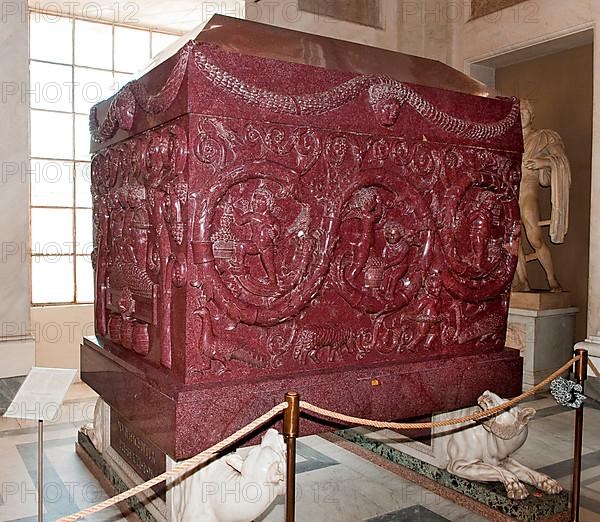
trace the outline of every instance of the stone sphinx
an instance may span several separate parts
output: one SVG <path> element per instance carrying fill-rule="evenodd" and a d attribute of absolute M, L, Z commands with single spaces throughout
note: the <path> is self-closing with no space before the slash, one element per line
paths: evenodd
<path fill-rule="evenodd" d="M 352 414 L 385 419 L 416 416 L 466 406 L 489 387 L 506 396 L 520 392 L 521 366 L 519 355 L 504 349 L 509 290 L 516 264 L 519 233 L 518 192 L 522 147 L 518 100 L 486 97 L 480 84 L 440 63 L 391 52 L 224 17 L 215 17 L 194 41 L 91 111 L 96 286 L 95 337 L 84 339 L 81 355 L 82 379 L 102 395 L 118 422 L 175 460 L 195 455 L 271 408 L 290 389 L 297 389 L 304 400 Z M 324 430 L 320 423 L 302 422 L 303 435 Z"/>

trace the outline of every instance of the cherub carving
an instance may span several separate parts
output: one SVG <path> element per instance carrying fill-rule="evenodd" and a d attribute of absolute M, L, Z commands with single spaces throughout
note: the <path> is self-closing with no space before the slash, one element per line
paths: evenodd
<path fill-rule="evenodd" d="M 402 322 L 400 340 L 397 351 L 412 351 L 419 347 L 429 351 L 440 340 L 447 342 L 456 336 L 457 328 L 451 327 L 447 324 L 450 316 L 450 312 L 454 312 L 456 324 L 460 322 L 460 310 L 452 303 L 449 308 L 444 306 L 444 301 L 442 295 L 443 286 L 441 277 L 436 270 L 426 276 L 424 286 L 414 308 L 407 313 L 402 315 Z"/>
<path fill-rule="evenodd" d="M 345 214 L 344 219 L 347 220 L 352 219 L 356 221 L 359 229 L 354 235 L 351 241 L 352 251 L 353 256 L 352 267 L 349 279 L 354 280 L 362 273 L 369 258 L 370 252 L 375 240 L 375 229 L 383 214 L 382 204 L 376 190 L 371 187 L 365 187 L 356 192 Z"/>
<path fill-rule="evenodd" d="M 274 206 L 274 198 L 272 193 L 262 182 L 253 192 L 248 212 L 243 212 L 235 205 L 231 206 L 236 225 L 249 225 L 251 232 L 251 239 L 237 242 L 236 247 L 236 254 L 233 260 L 233 264 L 239 267 L 245 267 L 246 255 L 259 255 L 266 277 L 261 281 L 271 286 L 277 286 L 277 278 L 275 264 L 275 241 L 281 231 L 279 221 L 273 214 Z"/>

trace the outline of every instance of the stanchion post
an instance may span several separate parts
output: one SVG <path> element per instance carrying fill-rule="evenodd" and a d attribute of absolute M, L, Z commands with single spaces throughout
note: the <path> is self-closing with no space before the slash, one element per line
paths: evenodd
<path fill-rule="evenodd" d="M 580 487 L 583 434 L 584 412 L 584 403 L 576 410 L 575 424 L 574 447 L 571 500 L 571 516 L 570 520 L 573 522 L 579 522 Z M 588 356 L 588 351 L 584 349 L 577 349 L 576 353 L 579 357 L 575 364 L 574 371 L 574 375 L 577 383 L 581 385 L 583 389 L 587 376 Z"/>
<path fill-rule="evenodd" d="M 295 522 L 295 487 L 296 455 L 296 441 L 299 431 L 300 398 L 298 393 L 294 391 L 290 391 L 285 394 L 285 400 L 289 406 L 284 410 L 283 427 L 283 432 L 286 444 L 286 513 L 285 518 L 286 522 Z"/>
<path fill-rule="evenodd" d="M 38 423 L 38 478 L 37 482 L 38 492 L 38 522 L 43 522 L 43 493 L 44 489 L 43 472 L 43 420 L 39 418 Z"/>

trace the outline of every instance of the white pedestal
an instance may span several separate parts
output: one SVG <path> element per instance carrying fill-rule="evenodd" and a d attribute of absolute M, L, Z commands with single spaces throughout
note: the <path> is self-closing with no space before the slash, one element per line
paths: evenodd
<path fill-rule="evenodd" d="M 575 316 L 579 309 L 573 307 L 547 310 L 534 310 L 515 308 L 509 308 L 506 346 L 520 351 L 523 361 L 523 387 L 527 389 L 538 383 L 558 369 L 572 357 L 574 341 Z"/>

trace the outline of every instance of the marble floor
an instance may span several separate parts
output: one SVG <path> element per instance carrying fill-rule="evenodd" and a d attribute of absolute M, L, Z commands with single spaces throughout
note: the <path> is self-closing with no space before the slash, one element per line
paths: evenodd
<path fill-rule="evenodd" d="M 302 437 L 298 443 L 298 489 L 297 522 L 341 521 L 395 522 L 482 521 L 486 519 L 403 478 L 388 466 L 379 466 L 376 459 L 366 459 L 348 450 L 348 444 L 340 445 L 319 436 Z M 95 396 L 90 389 L 80 383 L 72 386 L 59 416 L 45 428 L 45 520 L 51 521 L 103 500 L 107 496 L 74 452 L 77 429 L 92 418 Z M 36 427 L 30 423 L 0 417 L 0 521 L 36 521 Z M 539 396 L 529 403 L 539 411 L 531 423 L 529 439 L 518 455 L 521 462 L 557 478 L 567 489 L 570 484 L 573 412 L 561 408 L 549 397 Z M 582 494 L 582 522 L 600 522 L 600 407 L 596 401 L 588 401 L 586 410 Z M 283 520 L 283 499 L 279 498 L 269 511 L 256 522 L 278 522 Z M 86 519 L 95 522 L 125 520 L 117 509 L 111 509 Z M 11 395 L 10 388 L 19 385 L 0 381 L 0 408 Z"/>

